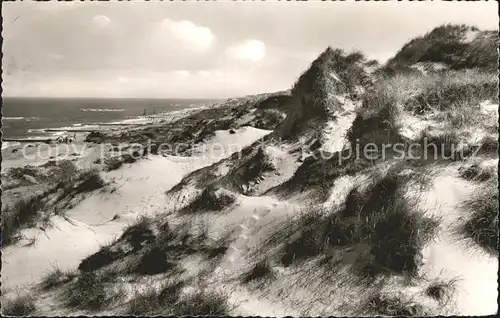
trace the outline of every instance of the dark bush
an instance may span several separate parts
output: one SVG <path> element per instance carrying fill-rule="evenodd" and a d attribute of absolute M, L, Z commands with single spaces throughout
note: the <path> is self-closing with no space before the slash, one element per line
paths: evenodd
<path fill-rule="evenodd" d="M 105 182 L 101 177 L 98 171 L 96 170 L 91 170 L 81 173 L 78 179 L 79 183 L 75 188 L 76 192 L 79 193 L 86 192 L 90 192 L 98 189 L 103 187 L 105 184 Z"/>
<path fill-rule="evenodd" d="M 216 191 L 219 190 L 213 185 L 208 185 L 205 189 L 200 195 L 200 196 L 193 201 L 184 211 L 185 212 L 210 211 L 220 211 L 227 207 L 235 202 L 235 197 L 231 195 Z"/>
<path fill-rule="evenodd" d="M 120 239 L 121 240 L 125 239 L 132 246 L 134 250 L 138 250 L 142 248 L 144 244 L 152 243 L 155 239 L 155 235 L 152 229 L 152 220 L 146 217 L 140 217 L 136 223 L 130 226 L 125 230 Z"/>
<path fill-rule="evenodd" d="M 134 271 L 139 274 L 150 275 L 155 275 L 161 273 L 163 273 L 175 268 L 176 264 L 168 259 L 167 253 L 160 248 L 161 247 L 154 246 L 143 255 L 139 261 Z"/>
<path fill-rule="evenodd" d="M 486 251 L 494 255 L 498 253 L 498 213 L 499 209 L 498 198 L 498 192 L 496 180 L 492 179 L 484 185 L 480 192 L 477 193 L 463 204 L 463 208 L 468 214 L 462 229 L 464 235 L 473 239 L 474 242 L 480 246 Z"/>
<path fill-rule="evenodd" d="M 264 260 L 259 262 L 253 266 L 251 270 L 244 274 L 242 278 L 242 282 L 245 284 L 256 280 L 269 279 L 274 277 L 274 272 L 271 266 L 267 261 Z"/>
<path fill-rule="evenodd" d="M 78 269 L 83 272 L 93 272 L 103 267 L 112 263 L 121 257 L 123 253 L 119 251 L 113 251 L 110 246 L 105 246 L 98 252 L 87 257 L 79 263 Z"/>

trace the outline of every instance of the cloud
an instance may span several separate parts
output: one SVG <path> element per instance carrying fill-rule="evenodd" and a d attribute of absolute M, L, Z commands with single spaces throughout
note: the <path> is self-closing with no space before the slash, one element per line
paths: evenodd
<path fill-rule="evenodd" d="M 161 23 L 162 30 L 167 31 L 174 39 L 179 41 L 183 44 L 188 48 L 198 51 L 204 51 L 208 49 L 212 44 L 215 38 L 214 34 L 212 32 L 209 28 L 197 25 L 192 22 L 185 20 L 179 21 L 175 21 L 167 19 L 163 19 Z"/>
<path fill-rule="evenodd" d="M 102 31 L 108 27 L 112 22 L 107 16 L 103 15 L 97 15 L 93 17 L 90 23 L 91 27 L 96 31 Z"/>
<path fill-rule="evenodd" d="M 229 47 L 226 51 L 226 55 L 232 58 L 247 60 L 257 62 L 263 59 L 266 55 L 266 48 L 265 44 L 261 41 L 253 39 L 249 39 L 244 41 L 240 43 Z"/>
<path fill-rule="evenodd" d="M 175 74 L 183 77 L 187 77 L 191 75 L 190 74 L 188 71 L 184 70 L 178 70 L 174 72 Z"/>

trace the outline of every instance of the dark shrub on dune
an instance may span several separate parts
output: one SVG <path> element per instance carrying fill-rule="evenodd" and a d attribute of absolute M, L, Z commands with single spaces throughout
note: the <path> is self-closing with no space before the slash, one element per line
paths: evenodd
<path fill-rule="evenodd" d="M 120 251 L 116 251 L 112 250 L 110 246 L 106 246 L 96 253 L 89 256 L 80 262 L 78 269 L 83 272 L 92 272 L 112 263 L 123 255 Z"/>
<path fill-rule="evenodd" d="M 496 180 L 492 179 L 485 184 L 478 193 L 477 193 L 470 199 L 463 203 L 463 208 L 468 214 L 462 228 L 462 232 L 466 237 L 470 237 L 474 242 L 488 252 L 494 254 L 498 253 L 498 213 L 499 209 L 498 198 L 498 190 Z"/>
<path fill-rule="evenodd" d="M 265 260 L 263 260 L 254 265 L 251 270 L 244 274 L 242 278 L 242 282 L 245 284 L 250 282 L 253 281 L 273 278 L 274 276 L 274 272 L 270 264 Z"/>
<path fill-rule="evenodd" d="M 154 246 L 143 254 L 140 259 L 134 271 L 139 274 L 149 275 L 153 275 L 166 272 L 170 270 L 175 268 L 176 264 L 172 262 L 168 259 L 167 252 L 158 246 Z"/>
<path fill-rule="evenodd" d="M 373 257 L 372 261 L 359 273 L 363 276 L 371 276 L 378 273 L 389 272 L 400 274 L 413 274 L 417 272 L 421 257 L 421 249 L 434 235 L 439 224 L 438 220 L 427 217 L 405 193 L 405 187 L 410 177 L 398 174 L 398 169 L 393 169 L 377 181 L 362 195 L 356 188 L 348 194 L 344 208 L 333 212 L 322 209 L 311 208 L 298 219 L 287 223 L 268 239 L 267 244 L 274 244 L 285 241 L 282 251 L 281 263 L 286 266 L 298 261 L 318 256 L 330 250 L 362 244 L 370 245 L 370 252 Z"/>
<path fill-rule="evenodd" d="M 191 213 L 201 211 L 221 211 L 235 202 L 235 198 L 233 195 L 227 194 L 221 191 L 215 186 L 211 184 L 206 187 L 203 191 L 187 208 L 183 210 L 186 213 Z"/>
<path fill-rule="evenodd" d="M 90 192 L 98 189 L 103 187 L 105 184 L 105 182 L 101 177 L 98 171 L 96 170 L 89 170 L 80 174 L 78 178 L 79 183 L 75 188 L 76 192 L 80 193 L 83 192 Z"/>

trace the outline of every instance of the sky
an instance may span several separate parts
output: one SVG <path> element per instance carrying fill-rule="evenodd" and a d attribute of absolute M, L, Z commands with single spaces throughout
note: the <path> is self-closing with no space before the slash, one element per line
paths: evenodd
<path fill-rule="evenodd" d="M 231 2 L 227 1 L 207 2 L 54 2 L 3 2 L 3 96 L 44 97 L 69 97 L 224 98 L 289 89 L 317 55 L 330 46 L 348 51 L 360 50 L 369 58 L 383 62 L 392 56 L 409 40 L 423 34 L 444 23 L 464 23 L 474 25 L 482 29 L 498 30 L 497 2 L 492 2 L 354 2 Z"/>

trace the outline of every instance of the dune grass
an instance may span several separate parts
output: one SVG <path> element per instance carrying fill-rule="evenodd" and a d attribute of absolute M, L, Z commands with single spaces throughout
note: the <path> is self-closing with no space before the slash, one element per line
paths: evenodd
<path fill-rule="evenodd" d="M 421 261 L 421 249 L 434 235 L 439 224 L 439 220 L 427 217 L 423 211 L 418 210 L 414 201 L 406 192 L 406 187 L 410 179 L 415 179 L 415 176 L 399 174 L 398 168 L 390 170 L 386 175 L 379 178 L 369 189 L 362 193 L 357 190 L 352 190 L 347 197 L 346 205 L 338 210 L 329 211 L 322 208 L 309 208 L 297 219 L 291 220 L 278 229 L 267 241 L 264 245 L 274 245 L 285 242 L 281 252 L 281 261 L 283 265 L 288 266 L 301 261 L 322 255 L 327 255 L 329 250 L 362 244 L 369 244 L 372 257 L 371 263 L 366 265 L 358 274 L 365 276 L 375 275 L 379 273 L 388 272 L 399 274 L 416 274 Z"/>
<path fill-rule="evenodd" d="M 127 306 L 127 314 L 132 315 L 150 315 L 163 314 L 161 315 L 171 314 L 174 309 L 177 302 L 179 301 L 182 289 L 185 283 L 182 281 L 177 281 L 175 282 L 169 282 L 164 284 L 159 290 L 153 287 L 148 288 L 146 291 L 136 293 Z"/>
<path fill-rule="evenodd" d="M 426 316 L 425 308 L 421 305 L 409 299 L 405 299 L 402 295 L 392 295 L 376 294 L 368 299 L 365 308 L 367 312 L 373 315 L 394 316 L 403 316 L 407 317 L 414 316 Z"/>
<path fill-rule="evenodd" d="M 2 244 L 7 245 L 14 243 L 20 238 L 18 234 L 21 229 L 27 227 L 33 227 L 40 218 L 40 213 L 48 208 L 43 194 L 34 196 L 20 199 L 10 206 L 5 209 L 2 213 Z"/>
<path fill-rule="evenodd" d="M 472 239 L 478 246 L 482 247 L 485 251 L 494 255 L 498 253 L 498 213 L 499 209 L 498 200 L 498 195 L 497 180 L 491 178 L 490 181 L 486 182 L 471 198 L 462 204 L 462 206 L 466 214 L 464 223 L 461 229 L 463 235 Z"/>
<path fill-rule="evenodd" d="M 77 185 L 74 190 L 78 193 L 86 192 L 90 192 L 101 188 L 105 185 L 105 181 L 101 177 L 97 170 L 88 170 L 81 173 L 78 177 L 77 181 Z"/>
<path fill-rule="evenodd" d="M 77 276 L 77 273 L 72 271 L 63 271 L 58 267 L 54 267 L 54 269 L 43 277 L 40 283 L 40 287 L 44 290 L 50 290 L 63 285 L 67 283 Z"/>
<path fill-rule="evenodd" d="M 2 315 L 9 316 L 28 316 L 33 314 L 36 309 L 35 300 L 32 295 L 23 295 L 25 296 L 18 295 L 15 299 L 5 302 L 7 303 L 2 303 Z"/>
<path fill-rule="evenodd" d="M 204 189 L 199 196 L 194 199 L 188 206 L 180 211 L 182 213 L 191 213 L 213 211 L 221 211 L 235 202 L 236 199 L 234 195 L 224 193 L 217 188 L 216 186 L 211 184 Z"/>
<path fill-rule="evenodd" d="M 121 249 L 114 248 L 113 243 L 102 246 L 99 251 L 93 254 L 88 256 L 81 261 L 78 267 L 78 270 L 85 273 L 89 272 L 93 272 L 108 265 L 112 263 L 121 257 L 124 256 L 124 252 L 121 251 Z"/>
<path fill-rule="evenodd" d="M 141 249 L 145 245 L 150 243 L 154 241 L 155 237 L 153 230 L 153 219 L 149 217 L 145 216 L 141 216 L 132 224 L 126 228 L 120 238 L 122 240 L 126 240 L 132 247 L 134 251 Z"/>
<path fill-rule="evenodd" d="M 496 176 L 497 176 L 496 166 L 486 167 L 482 167 L 478 164 L 472 164 L 472 165 L 459 169 L 459 173 L 460 177 L 466 180 L 478 182 L 484 182 L 489 180 Z"/>
<path fill-rule="evenodd" d="M 176 305 L 172 313 L 177 316 L 196 316 L 200 315 L 221 316 L 225 316 L 229 314 L 228 295 L 219 292 L 209 291 L 199 291 L 181 299 Z"/>
<path fill-rule="evenodd" d="M 93 311 L 101 310 L 107 307 L 111 302 L 124 296 L 123 290 L 110 288 L 110 285 L 114 283 L 118 277 L 117 275 L 113 275 L 111 271 L 104 271 L 100 273 L 96 272 L 88 272 L 80 274 L 76 280 L 65 289 L 65 293 L 63 295 L 64 305 L 67 307 Z"/>

